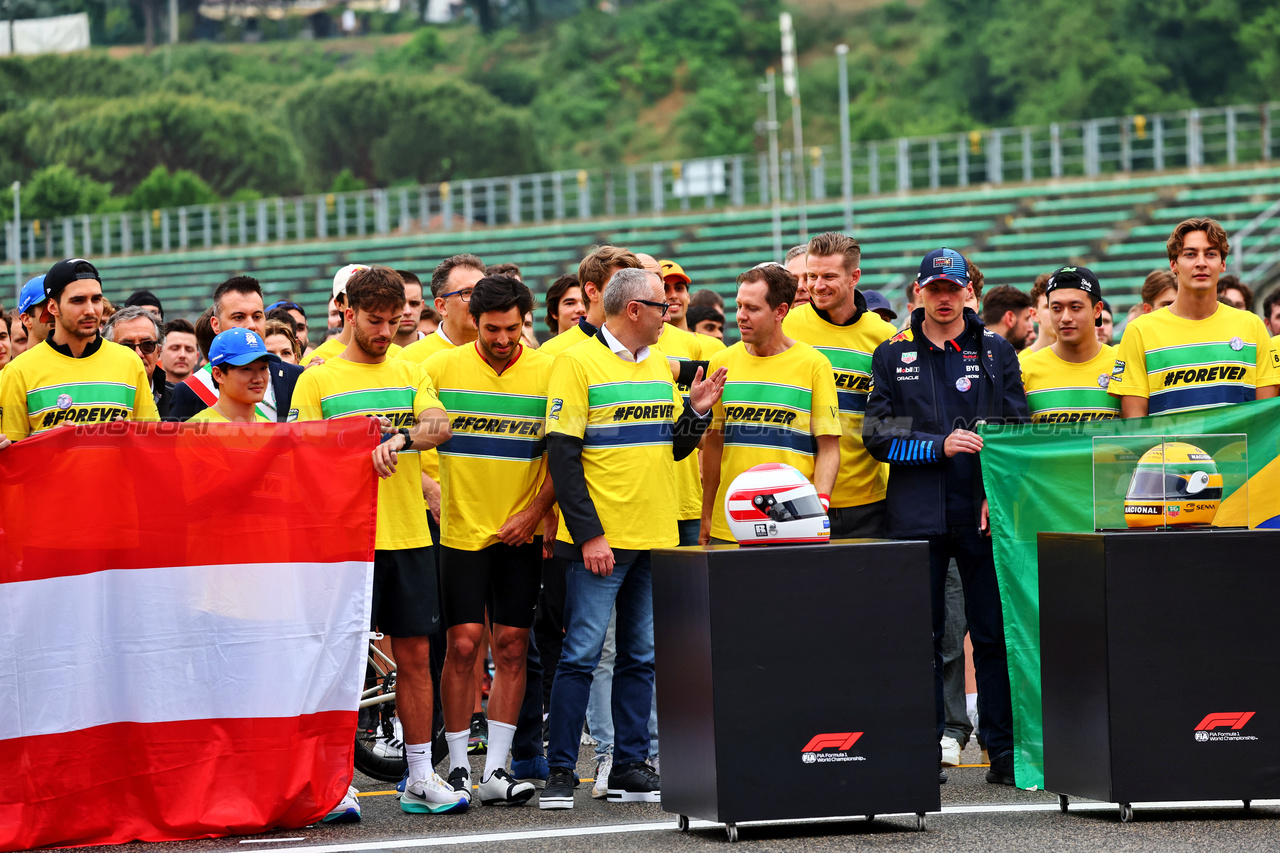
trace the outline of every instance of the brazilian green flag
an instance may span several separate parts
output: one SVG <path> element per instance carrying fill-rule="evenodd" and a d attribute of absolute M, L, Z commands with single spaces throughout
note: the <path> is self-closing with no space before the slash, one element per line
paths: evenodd
<path fill-rule="evenodd" d="M 1118 471 L 1131 471 L 1140 455 L 1166 438 L 1203 445 L 1224 475 L 1224 495 L 1213 525 L 1227 527 L 1280 528 L 1280 398 L 1167 416 L 1073 424 L 990 425 L 979 428 L 985 441 L 981 456 L 983 478 L 990 508 L 995 564 L 1001 591 L 1013 708 L 1016 781 L 1020 788 L 1042 788 L 1044 783 L 1038 590 L 1037 537 L 1038 532 L 1080 532 L 1124 527 L 1123 492 L 1128 480 Z M 1095 477 L 1100 488 L 1095 502 Z"/>

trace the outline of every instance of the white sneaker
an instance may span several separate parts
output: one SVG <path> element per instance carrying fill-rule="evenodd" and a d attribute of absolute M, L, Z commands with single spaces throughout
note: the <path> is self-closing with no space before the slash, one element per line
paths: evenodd
<path fill-rule="evenodd" d="M 325 823 L 340 824 L 360 822 L 361 818 L 361 807 L 357 797 L 359 791 L 353 786 L 349 786 L 347 793 L 337 806 L 332 809 L 321 821 Z"/>
<path fill-rule="evenodd" d="M 531 799 L 537 789 L 532 783 L 516 781 L 505 768 L 498 768 L 486 779 L 482 779 L 478 789 L 480 801 L 485 805 L 523 805 Z"/>
<path fill-rule="evenodd" d="M 438 774 L 432 773 L 430 778 L 414 781 L 407 785 L 400 799 L 401 810 L 407 813 L 438 814 L 459 813 L 467 810 L 470 799 L 461 792 L 453 790 Z"/>
<path fill-rule="evenodd" d="M 593 736 L 584 730 L 580 738 L 580 744 L 586 746 L 594 746 L 598 745 L 598 741 Z"/>
<path fill-rule="evenodd" d="M 397 716 L 393 721 L 393 735 L 389 738 L 376 738 L 370 750 L 380 758 L 401 759 L 405 758 L 404 749 L 403 730 Z"/>
<path fill-rule="evenodd" d="M 600 799 L 606 798 L 608 790 L 608 778 L 613 766 L 613 759 L 612 752 L 609 751 L 598 761 L 596 775 L 591 794 L 593 798 Z"/>
<path fill-rule="evenodd" d="M 958 741 L 954 738 L 947 736 L 943 736 L 940 741 L 941 751 L 941 764 L 945 766 L 958 766 L 961 761 L 961 749 Z"/>

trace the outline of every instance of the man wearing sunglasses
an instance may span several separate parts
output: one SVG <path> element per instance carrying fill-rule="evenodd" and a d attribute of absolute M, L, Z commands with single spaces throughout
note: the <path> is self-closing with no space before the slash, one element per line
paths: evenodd
<path fill-rule="evenodd" d="M 124 307 L 108 319 L 102 331 L 104 338 L 136 352 L 145 366 L 153 398 L 161 420 L 172 420 L 170 414 L 174 385 L 167 381 L 166 373 L 159 365 L 165 335 L 152 311 L 139 305 Z"/>

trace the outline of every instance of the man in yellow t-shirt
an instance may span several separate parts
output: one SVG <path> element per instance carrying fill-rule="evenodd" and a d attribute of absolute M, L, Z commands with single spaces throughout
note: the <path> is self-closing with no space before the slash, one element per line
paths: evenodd
<path fill-rule="evenodd" d="M 863 444 L 862 423 L 871 384 L 872 355 L 878 345 L 892 337 L 896 330 L 878 315 L 866 310 L 865 300 L 856 287 L 860 277 L 860 247 L 856 240 L 835 232 L 815 236 L 808 245 L 806 267 L 811 303 L 789 312 L 783 322 L 783 332 L 787 337 L 811 345 L 829 359 L 836 384 L 842 425 L 840 468 L 831 495 L 831 539 L 884 536 L 887 467 L 869 454 Z"/>
<path fill-rule="evenodd" d="M 44 278 L 44 299 L 31 307 L 43 323 L 53 323 L 47 339 L 36 343 L 0 372 L 0 427 L 9 440 L 17 441 L 64 424 L 93 424 L 119 420 L 158 421 L 159 417 L 143 362 L 133 351 L 104 339 L 99 331 L 103 306 L 102 284 L 96 268 L 85 259 L 71 258 L 54 264 Z"/>
<path fill-rule="evenodd" d="M 1021 371 L 1032 423 L 1076 423 L 1118 417 L 1119 402 L 1107 392 L 1114 360 L 1114 348 L 1101 342 L 1095 332 L 1104 307 L 1098 280 L 1091 270 L 1083 267 L 1063 267 L 1053 273 L 1046 284 L 1046 310 L 1041 320 L 1052 325 L 1056 342 L 1022 360 Z"/>
<path fill-rule="evenodd" d="M 409 771 L 400 809 L 410 813 L 446 813 L 466 810 L 471 793 L 455 791 L 434 772 L 431 753 L 433 697 L 429 665 L 430 634 L 438 630 L 441 618 L 431 536 L 421 504 L 420 469 L 415 453 L 449 438 L 447 417 L 420 365 L 400 359 L 388 359 L 386 355 L 406 299 L 400 278 L 390 269 L 376 267 L 354 271 L 346 284 L 345 324 L 352 329 L 352 342 L 342 354 L 306 371 L 297 381 L 289 421 L 323 420 L 352 417 L 377 417 L 382 423 L 385 438 L 373 452 L 374 468 L 383 480 L 378 490 L 372 613 L 373 626 L 390 636 L 397 667 L 397 713 L 403 727 Z"/>
<path fill-rule="evenodd" d="M 678 544 L 674 462 L 694 451 L 723 387 L 724 372 L 694 377 L 687 406 L 674 385 L 666 359 L 650 350 L 659 340 L 667 307 L 660 278 L 646 271 L 625 269 L 613 274 L 604 293 L 605 321 L 595 335 L 566 350 L 555 361 L 548 391 L 548 456 L 562 517 L 555 552 L 568 559 L 564 644 L 552 690 L 549 754 L 550 777 L 538 803 L 541 809 L 572 809 L 579 743 L 593 672 L 600 655 L 611 611 L 617 609 L 617 643 L 612 702 L 615 737 L 613 764 L 606 785 L 610 802 L 658 802 L 660 795 L 660 777 L 645 761 L 649 751 L 648 723 L 653 692 L 653 645 L 650 549 Z"/>
<path fill-rule="evenodd" d="M 1225 270 L 1229 246 L 1225 229 L 1214 219 L 1193 218 L 1176 225 L 1166 245 L 1171 270 L 1177 277 L 1177 295 L 1169 308 L 1138 316 L 1127 327 L 1119 346 L 1108 391 L 1119 399 L 1123 418 L 1175 413 L 1276 397 L 1280 389 L 1280 357 L 1273 349 L 1262 318 L 1217 302 L 1217 280 Z"/>
<path fill-rule="evenodd" d="M 335 337 L 324 341 L 304 357 L 304 366 L 315 366 L 343 353 L 351 343 L 352 335 L 352 328 L 344 323 L 340 333 Z M 346 285 L 350 277 L 355 271 L 370 268 L 365 264 L 348 264 L 337 271 L 334 277 L 332 287 L 332 299 L 340 309 L 346 307 Z M 387 352 L 388 357 L 395 357 L 404 349 L 393 341 L 389 346 Z"/>
<path fill-rule="evenodd" d="M 209 362 L 212 368 L 212 376 L 219 389 L 218 399 L 213 405 L 197 413 L 186 423 L 271 423 L 256 408 L 263 398 L 270 381 L 270 364 L 280 362 L 280 358 L 268 351 L 262 339 L 252 329 L 234 328 L 218 334 L 210 347 Z"/>
<path fill-rule="evenodd" d="M 782 325 L 796 291 L 796 278 L 782 265 L 769 261 L 738 276 L 737 319 L 742 341 L 711 357 L 709 371 L 724 367 L 729 375 L 721 400 L 714 406 L 712 423 L 703 440 L 703 491 L 699 543 L 733 542 L 723 508 L 727 489 L 738 475 L 758 464 L 778 461 L 795 467 L 814 484 L 827 509 L 839 466 L 841 425 L 837 392 L 830 362 L 814 348 L 785 336 Z"/>
<path fill-rule="evenodd" d="M 533 295 L 519 279 L 495 275 L 477 281 L 468 305 L 478 330 L 477 342 L 437 353 L 423 364 L 451 418 L 451 438 L 439 447 L 442 498 L 440 566 L 448 647 L 441 686 L 450 758 L 449 784 L 456 789 L 471 790 L 468 739 L 476 687 L 474 675 L 486 621 L 490 622 L 495 669 L 487 711 L 487 753 L 478 791 L 482 803 L 520 805 L 534 796 L 534 784 L 514 779 L 506 768 L 525 691 L 528 640 L 541 585 L 542 538 L 536 529 L 554 500 L 554 489 L 546 472 L 545 439 L 546 391 L 553 359 L 521 344 L 523 317 L 532 309 Z"/>

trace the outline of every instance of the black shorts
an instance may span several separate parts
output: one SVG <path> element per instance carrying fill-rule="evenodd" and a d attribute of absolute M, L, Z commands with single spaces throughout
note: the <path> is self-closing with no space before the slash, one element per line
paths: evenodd
<path fill-rule="evenodd" d="M 496 543 L 478 551 L 467 551 L 441 546 L 441 573 L 446 627 L 470 623 L 484 624 L 487 607 L 491 623 L 527 629 L 532 627 L 541 585 L 542 561 L 542 538 L 536 535 L 533 542 L 515 546 Z"/>
<path fill-rule="evenodd" d="M 432 635 L 441 628 L 439 587 L 433 546 L 396 550 L 375 550 L 371 622 L 372 628 L 392 637 L 415 637 Z"/>

